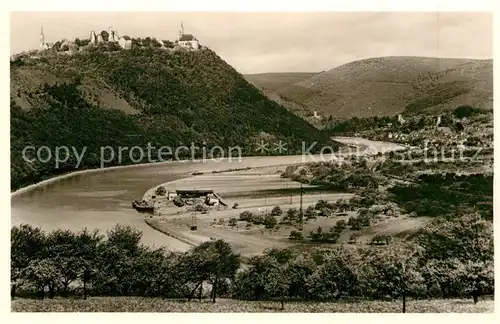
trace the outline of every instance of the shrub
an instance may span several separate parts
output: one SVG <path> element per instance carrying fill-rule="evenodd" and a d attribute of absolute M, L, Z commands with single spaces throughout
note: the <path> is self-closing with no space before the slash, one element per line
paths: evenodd
<path fill-rule="evenodd" d="M 231 218 L 230 219 L 228 223 L 229 226 L 233 227 L 237 225 L 237 219 L 233 217 Z"/>
<path fill-rule="evenodd" d="M 332 210 L 335 208 L 335 205 L 327 202 L 326 200 L 318 200 L 314 208 L 317 210 L 323 210 L 324 208 Z"/>
<path fill-rule="evenodd" d="M 362 224 L 359 218 L 355 217 L 351 217 L 350 219 L 349 217 L 348 225 L 350 226 L 351 230 L 361 230 L 362 226 Z"/>
<path fill-rule="evenodd" d="M 345 220 L 338 220 L 336 223 L 335 227 L 334 228 L 335 231 L 340 233 L 341 232 L 347 227 L 347 224 Z"/>
<path fill-rule="evenodd" d="M 251 218 L 251 222 L 256 225 L 258 225 L 263 224 L 265 220 L 263 216 L 261 215 L 255 215 Z"/>
<path fill-rule="evenodd" d="M 351 235 L 349 239 L 349 244 L 353 244 L 357 243 L 357 241 L 361 235 L 359 232 L 356 232 L 352 234 Z"/>
<path fill-rule="evenodd" d="M 280 216 L 284 213 L 283 212 L 280 206 L 275 206 L 271 211 L 271 215 L 274 216 Z"/>
<path fill-rule="evenodd" d="M 387 245 L 392 241 L 392 237 L 389 235 L 377 235 L 372 239 L 371 244 L 378 245 Z"/>
<path fill-rule="evenodd" d="M 295 221 L 297 220 L 299 215 L 299 210 L 298 212 L 297 208 L 289 208 L 287 211 L 287 219 L 290 223 Z"/>
<path fill-rule="evenodd" d="M 270 214 L 265 216 L 264 221 L 265 228 L 274 228 L 277 224 L 276 217 Z"/>
<path fill-rule="evenodd" d="M 303 240 L 303 234 L 299 231 L 294 230 L 290 232 L 289 239 L 291 240 Z"/>
<path fill-rule="evenodd" d="M 317 218 L 316 217 L 316 215 L 315 208 L 313 206 L 309 206 L 306 210 L 305 215 L 306 220 L 313 219 Z"/>
<path fill-rule="evenodd" d="M 207 207 L 200 204 L 197 204 L 194 209 L 195 209 L 196 212 L 201 212 L 208 211 L 208 208 Z"/>
<path fill-rule="evenodd" d="M 185 204 L 183 200 L 179 197 L 178 196 L 174 198 L 173 202 L 175 206 L 179 207 L 183 207 Z"/>
<path fill-rule="evenodd" d="M 244 212 L 240 213 L 239 218 L 241 221 L 245 221 L 252 222 L 252 221 L 254 217 L 253 213 L 252 213 L 248 211 L 242 211 Z"/>
<path fill-rule="evenodd" d="M 157 187 L 155 191 L 155 195 L 160 196 L 164 196 L 166 194 L 166 190 L 165 187 L 161 186 Z"/>
<path fill-rule="evenodd" d="M 453 113 L 456 118 L 460 118 L 469 117 L 479 113 L 481 111 L 480 110 L 467 105 L 463 105 L 454 109 Z"/>

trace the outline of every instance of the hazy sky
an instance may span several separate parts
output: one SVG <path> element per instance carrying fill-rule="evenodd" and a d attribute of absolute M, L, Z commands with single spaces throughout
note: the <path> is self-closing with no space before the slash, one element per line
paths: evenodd
<path fill-rule="evenodd" d="M 88 37 L 90 30 L 101 31 L 111 26 L 115 28 L 120 36 L 144 37 L 148 36 L 172 40 L 177 37 L 181 19 L 186 33 L 192 33 L 199 39 L 200 43 L 209 47 L 241 73 L 300 71 L 322 71 L 359 59 L 381 56 L 422 56 L 468 58 L 492 58 L 492 27 L 493 19 L 491 13 L 477 13 L 385 12 L 277 13 L 229 13 L 155 12 L 16 12 L 11 14 L 11 54 L 39 47 L 40 29 L 43 25 L 46 41 L 51 43 L 63 38 Z"/>

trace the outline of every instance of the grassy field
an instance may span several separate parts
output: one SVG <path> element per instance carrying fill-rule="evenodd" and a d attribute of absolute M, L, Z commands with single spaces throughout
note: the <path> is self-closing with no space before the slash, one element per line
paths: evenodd
<path fill-rule="evenodd" d="M 66 299 L 58 298 L 51 300 L 15 299 L 11 304 L 11 312 L 290 312 L 323 313 L 396 313 L 402 312 L 402 305 L 401 301 L 394 302 L 376 301 L 350 302 L 285 302 L 285 310 L 281 311 L 279 302 L 255 302 L 220 299 L 214 304 L 208 301 L 190 301 L 190 302 L 157 298 L 131 297 L 94 297 L 87 300 L 79 299 Z M 454 299 L 430 300 L 407 301 L 407 313 L 490 313 L 494 311 L 494 300 L 482 300 L 475 305 L 472 300 Z"/>

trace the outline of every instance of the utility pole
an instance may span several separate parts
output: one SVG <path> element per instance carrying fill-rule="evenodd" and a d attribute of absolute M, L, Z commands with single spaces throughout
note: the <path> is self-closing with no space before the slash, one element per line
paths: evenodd
<path fill-rule="evenodd" d="M 300 212 L 299 216 L 300 224 L 300 229 L 303 230 L 303 214 L 302 193 L 302 184 L 301 182 L 300 191 Z"/>
<path fill-rule="evenodd" d="M 403 290 L 402 293 L 403 303 L 403 307 L 402 312 L 405 313 L 406 313 L 406 289 L 407 285 L 406 280 L 406 269 L 404 261 L 402 261 L 402 286 Z"/>

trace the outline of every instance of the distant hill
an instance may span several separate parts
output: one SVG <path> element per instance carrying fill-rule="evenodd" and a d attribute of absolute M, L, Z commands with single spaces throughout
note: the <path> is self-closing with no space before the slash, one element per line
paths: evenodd
<path fill-rule="evenodd" d="M 250 74 L 243 75 L 246 80 L 258 88 L 270 99 L 285 107 L 292 112 L 302 117 L 313 124 L 318 124 L 318 120 L 312 118 L 314 111 L 312 111 L 307 107 L 298 102 L 291 101 L 284 95 L 289 87 L 296 83 L 309 79 L 319 72 L 291 72 L 289 73 L 272 73 Z"/>
<path fill-rule="evenodd" d="M 480 108 L 493 109 L 493 60 L 454 59 L 415 57 L 381 57 L 352 62 L 295 82 L 288 72 L 282 78 L 274 74 L 262 74 L 257 78 L 246 75 L 246 78 L 265 91 L 272 94 L 271 98 L 276 101 L 283 100 L 311 113 L 315 110 L 324 114 L 343 119 L 353 117 L 390 116 L 405 111 L 409 113 L 417 113 L 425 111 L 436 111 L 455 108 L 460 105 L 468 105 Z M 287 84 L 278 81 L 283 79 L 293 81 Z"/>
<path fill-rule="evenodd" d="M 74 170 L 76 162 L 73 158 L 55 168 L 53 163 L 26 162 L 20 154 L 27 145 L 38 147 L 47 146 L 53 149 L 62 145 L 88 149 L 80 168 L 91 168 L 100 166 L 100 147 L 137 146 L 145 148 L 149 142 L 156 147 L 169 146 L 174 149 L 180 145 L 190 146 L 191 142 L 200 147 L 205 142 L 208 149 L 217 145 L 225 148 L 238 145 L 242 148 L 244 155 L 255 155 L 255 144 L 265 139 L 272 149 L 273 141 L 282 140 L 287 144 L 287 154 L 301 153 L 302 141 L 308 142 L 331 143 L 327 136 L 313 126 L 266 97 L 216 54 L 208 49 L 196 52 L 177 51 L 154 48 L 140 48 L 129 50 L 98 48 L 90 51 L 71 55 L 40 54 L 36 57 L 29 56 L 12 60 L 10 65 L 11 85 L 11 162 L 12 188 L 17 188 L 54 175 Z M 121 164 L 131 163 L 132 159 L 126 154 Z M 191 152 L 182 152 L 183 157 L 191 157 Z M 270 150 L 267 154 L 278 154 Z"/>

